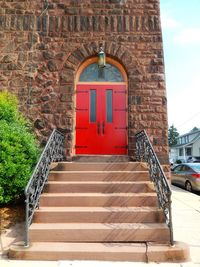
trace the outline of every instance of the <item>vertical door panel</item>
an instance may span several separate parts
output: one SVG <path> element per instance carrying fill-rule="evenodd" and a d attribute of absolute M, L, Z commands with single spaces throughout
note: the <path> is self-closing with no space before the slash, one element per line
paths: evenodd
<path fill-rule="evenodd" d="M 104 140 L 103 145 L 104 143 L 105 149 L 109 150 L 111 154 L 127 154 L 127 140 L 126 119 L 126 95 L 125 86 L 123 85 L 105 85 L 104 87 L 103 85 L 103 90 L 105 97 L 109 94 L 112 95 L 112 113 L 113 115 L 112 122 L 107 122 L 107 110 L 104 111 L 104 116 L 103 120 L 105 123 L 105 129 Z M 111 94 L 111 90 L 112 90 L 112 94 Z M 109 109 L 111 108 L 110 106 Z"/>
<path fill-rule="evenodd" d="M 87 85 L 78 85 L 77 87 L 76 102 L 76 154 L 93 154 L 98 149 L 98 145 L 95 141 L 97 135 L 97 131 L 96 122 L 90 122 L 90 118 L 94 120 L 94 117 L 96 117 L 96 113 L 95 110 L 97 103 L 95 100 L 95 94 L 96 90 Z M 91 107 L 90 102 L 92 102 L 92 106 Z"/>

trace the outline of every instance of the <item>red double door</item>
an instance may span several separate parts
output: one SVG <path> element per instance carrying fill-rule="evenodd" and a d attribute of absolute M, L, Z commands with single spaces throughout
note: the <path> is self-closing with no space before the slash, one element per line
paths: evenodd
<path fill-rule="evenodd" d="M 81 84 L 77 85 L 76 98 L 76 146 L 75 144 L 76 154 L 94 154 L 117 155 L 127 154 L 127 119 L 126 96 L 126 85 L 93 85 Z"/>

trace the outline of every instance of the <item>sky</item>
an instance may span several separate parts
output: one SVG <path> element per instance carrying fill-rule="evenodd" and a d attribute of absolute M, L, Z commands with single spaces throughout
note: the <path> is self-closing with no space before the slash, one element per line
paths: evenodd
<path fill-rule="evenodd" d="M 161 16 L 163 36 L 164 45 L 165 67 L 166 80 L 168 103 L 168 120 L 169 126 L 174 125 L 180 134 L 185 134 L 195 127 L 200 128 L 200 0 L 160 0 L 161 10 Z"/>

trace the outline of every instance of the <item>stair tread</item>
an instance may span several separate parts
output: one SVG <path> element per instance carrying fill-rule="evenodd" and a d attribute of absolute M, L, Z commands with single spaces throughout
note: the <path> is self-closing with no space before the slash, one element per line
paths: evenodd
<path fill-rule="evenodd" d="M 54 229 L 61 230 L 70 229 L 85 230 L 83 229 L 90 230 L 107 230 L 105 229 L 114 230 L 114 229 L 121 230 L 127 229 L 130 230 L 136 230 L 141 229 L 139 230 L 152 229 L 156 229 L 154 230 L 163 229 L 168 229 L 167 225 L 164 223 L 33 223 L 30 227 L 31 230 L 38 230 L 36 229 L 47 230 L 51 229 L 54 230 Z"/>
<path fill-rule="evenodd" d="M 117 170 L 121 171 L 126 170 L 133 170 L 131 171 L 140 170 L 148 170 L 148 167 L 146 163 L 138 162 L 106 162 L 108 163 L 102 162 L 60 162 L 58 163 L 53 163 L 51 167 L 52 170 L 60 170 L 65 171 L 63 170 L 69 171 L 69 170 L 73 171 L 77 170 L 82 171 L 101 171 L 108 170 L 106 171 L 113 170 Z"/>
<path fill-rule="evenodd" d="M 146 244 L 141 242 L 142 243 L 109 243 L 94 243 L 86 242 L 88 243 L 58 242 L 33 242 L 29 248 L 27 249 L 30 251 L 39 251 L 37 252 L 44 251 L 42 252 L 48 251 L 52 252 L 61 251 L 71 252 L 73 251 L 78 252 L 78 251 L 82 252 L 87 251 L 101 252 L 105 253 L 106 251 L 109 252 L 122 252 L 124 251 L 131 252 L 134 250 L 139 251 L 143 250 L 145 253 L 146 249 Z M 20 252 L 22 248 L 17 246 L 16 245 L 15 250 L 20 250 Z"/>
<path fill-rule="evenodd" d="M 104 185 L 108 184 L 107 185 L 113 184 L 124 185 L 122 184 L 132 185 L 143 184 L 150 185 L 154 184 L 150 181 L 48 181 L 48 184 L 73 184 L 71 185 L 76 184 L 74 185 L 78 184 L 82 185 L 89 184 L 96 184 Z"/>
<path fill-rule="evenodd" d="M 131 212 L 153 212 L 157 211 L 161 212 L 163 211 L 158 208 L 154 207 L 58 207 L 50 206 L 52 207 L 44 206 L 43 206 L 36 210 L 36 212 L 49 212 L 47 211 L 56 212 L 69 212 L 67 211 L 73 212 L 82 211 L 82 212 L 86 211 L 93 212 L 102 212 L 100 211 L 107 212 L 124 212 L 122 211 Z"/>
<path fill-rule="evenodd" d="M 126 170 L 116 171 L 118 170 L 114 171 L 105 170 L 99 171 L 89 171 L 91 170 L 85 171 L 78 171 L 74 170 L 76 171 L 69 170 L 63 171 L 65 170 L 56 171 L 52 170 L 49 172 L 55 174 L 59 173 L 57 174 L 70 173 L 113 173 L 111 174 L 115 173 L 119 174 L 120 173 L 143 173 L 145 174 L 150 172 L 148 171 L 144 171 L 140 170 L 130 171 Z"/>
<path fill-rule="evenodd" d="M 68 161 L 59 161 L 58 164 L 62 164 L 71 165 L 69 164 L 78 165 L 88 165 L 86 164 L 93 165 L 118 165 L 122 164 L 120 165 L 138 165 L 147 166 L 147 164 L 143 162 L 135 162 L 131 161 L 125 162 L 84 162 Z"/>
<path fill-rule="evenodd" d="M 130 157 L 127 155 L 99 155 L 91 154 L 89 155 L 77 155 L 73 156 L 73 157 L 72 161 L 79 162 L 128 162 L 130 161 Z"/>
<path fill-rule="evenodd" d="M 101 193 L 97 192 L 99 193 L 43 193 L 42 196 L 61 196 L 59 197 L 72 196 L 74 197 L 79 196 L 89 196 L 93 197 L 98 196 L 124 196 L 128 197 L 137 196 L 156 196 L 156 194 L 155 192 L 139 193 Z"/>

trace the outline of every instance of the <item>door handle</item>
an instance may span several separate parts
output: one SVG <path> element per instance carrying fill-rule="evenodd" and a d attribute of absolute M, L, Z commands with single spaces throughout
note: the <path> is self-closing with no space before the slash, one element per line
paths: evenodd
<path fill-rule="evenodd" d="M 105 134 L 105 123 L 103 121 L 102 126 L 102 133 Z"/>
<path fill-rule="evenodd" d="M 97 126 L 97 130 L 99 136 L 100 134 L 100 122 L 98 122 Z"/>

